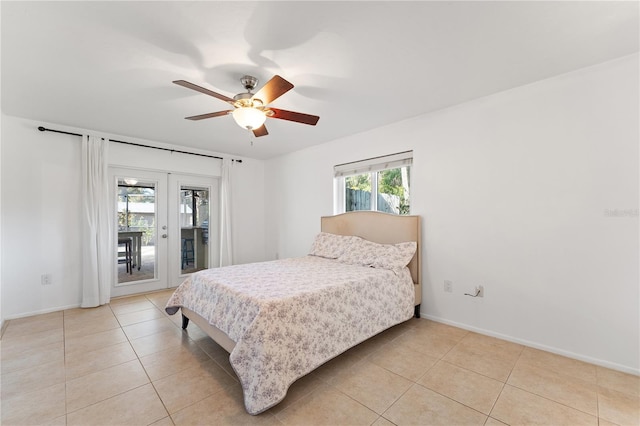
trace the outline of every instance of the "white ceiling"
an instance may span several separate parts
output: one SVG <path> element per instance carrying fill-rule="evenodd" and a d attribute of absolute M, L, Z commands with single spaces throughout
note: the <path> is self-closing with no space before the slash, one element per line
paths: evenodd
<path fill-rule="evenodd" d="M 633 53 L 639 51 L 639 10 L 637 1 L 463 2 L 52 2 L 1 1 L 1 108 L 6 114 L 199 149 L 265 159 L 380 126 Z M 231 97 L 244 90 L 238 80 L 244 73 L 259 77 L 259 88 L 276 73 L 294 84 L 295 88 L 275 101 L 272 106 L 321 116 L 317 127 L 273 119 L 266 121 L 270 135 L 258 139 L 236 125 L 230 115 L 196 122 L 183 119 L 187 116 L 228 109 L 224 102 L 170 83 L 182 78 Z"/>

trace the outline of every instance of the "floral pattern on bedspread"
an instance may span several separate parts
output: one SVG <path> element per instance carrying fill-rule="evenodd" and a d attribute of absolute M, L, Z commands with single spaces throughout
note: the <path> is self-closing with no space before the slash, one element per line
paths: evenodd
<path fill-rule="evenodd" d="M 257 414 L 280 402 L 293 382 L 353 346 L 392 326 L 411 318 L 413 314 L 414 288 L 408 268 L 398 272 L 339 263 L 338 261 L 311 256 L 232 266 L 201 271 L 193 274 L 178 287 L 167 303 L 166 311 L 172 315 L 182 306 L 195 312 L 226 333 L 237 344 L 228 358 L 242 384 L 246 410 L 251 414 Z"/>

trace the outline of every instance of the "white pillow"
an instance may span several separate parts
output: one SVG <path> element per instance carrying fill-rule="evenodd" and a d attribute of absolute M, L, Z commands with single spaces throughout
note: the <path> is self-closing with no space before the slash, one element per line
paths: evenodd
<path fill-rule="evenodd" d="M 337 260 L 343 263 L 393 270 L 398 270 L 404 268 L 411 260 L 416 252 L 417 246 L 417 242 L 404 242 L 396 244 L 380 244 L 356 237 L 357 239 L 351 246 L 349 250 L 343 253 Z"/>
<path fill-rule="evenodd" d="M 344 236 L 330 233 L 320 232 L 315 238 L 309 253 L 311 255 L 332 259 L 336 259 L 344 253 L 349 251 L 351 246 L 358 237 L 350 236 Z"/>

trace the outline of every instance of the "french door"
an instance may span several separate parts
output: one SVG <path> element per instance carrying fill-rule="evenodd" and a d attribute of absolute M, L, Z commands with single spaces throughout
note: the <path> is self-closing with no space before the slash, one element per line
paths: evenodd
<path fill-rule="evenodd" d="M 116 272 L 111 292 L 112 297 L 152 291 L 178 286 L 191 272 L 215 266 L 211 259 L 218 259 L 217 231 L 218 180 L 212 177 L 184 175 L 164 172 L 110 167 L 110 180 L 116 214 L 116 230 L 114 249 L 117 254 L 117 262 L 114 266 Z"/>

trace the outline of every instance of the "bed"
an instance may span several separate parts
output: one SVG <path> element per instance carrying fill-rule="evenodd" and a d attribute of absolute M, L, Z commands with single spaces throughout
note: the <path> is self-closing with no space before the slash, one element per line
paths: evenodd
<path fill-rule="evenodd" d="M 254 416 L 281 402 L 293 382 L 352 347 L 397 324 L 419 315 L 421 296 L 421 233 L 419 216 L 400 216 L 368 211 L 321 217 L 321 232 L 316 236 L 309 255 L 303 257 L 210 269 L 193 274 L 178 287 L 167 303 L 166 310 L 168 314 L 183 313 L 183 329 L 192 321 L 230 354 L 229 360 L 242 385 L 246 411 Z"/>

